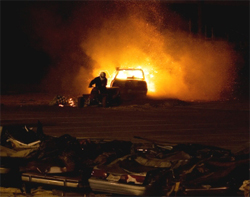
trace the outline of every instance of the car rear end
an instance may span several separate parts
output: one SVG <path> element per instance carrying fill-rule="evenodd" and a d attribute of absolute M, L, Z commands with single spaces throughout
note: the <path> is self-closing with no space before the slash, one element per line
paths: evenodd
<path fill-rule="evenodd" d="M 118 69 L 117 72 L 116 76 L 114 78 L 111 83 L 111 87 L 119 87 L 122 96 L 123 95 L 141 95 L 145 96 L 147 93 L 147 83 L 145 80 L 144 74 L 143 70 L 139 69 Z"/>
<path fill-rule="evenodd" d="M 127 80 L 117 79 L 113 82 L 112 87 L 119 87 L 122 95 L 127 94 L 142 95 L 146 95 L 147 93 L 147 86 L 146 81 L 136 80 Z"/>

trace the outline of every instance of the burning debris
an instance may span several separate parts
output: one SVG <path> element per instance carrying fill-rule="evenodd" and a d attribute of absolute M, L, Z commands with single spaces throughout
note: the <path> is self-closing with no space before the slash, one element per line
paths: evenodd
<path fill-rule="evenodd" d="M 57 95 L 50 103 L 51 106 L 55 105 L 56 106 L 63 107 L 67 106 L 72 107 L 76 107 L 77 105 L 77 101 L 74 99 L 70 97 L 71 98 L 69 98 L 65 96 Z"/>

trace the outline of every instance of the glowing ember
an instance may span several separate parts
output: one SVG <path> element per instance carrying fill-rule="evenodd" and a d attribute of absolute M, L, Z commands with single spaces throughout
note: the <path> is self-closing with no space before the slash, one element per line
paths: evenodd
<path fill-rule="evenodd" d="M 84 52 L 96 62 L 95 67 L 89 81 L 103 71 L 107 73 L 108 81 L 109 85 L 115 75 L 115 67 L 122 67 L 138 68 L 143 69 L 148 86 L 148 95 L 159 97 L 167 97 L 176 98 L 184 100 L 216 100 L 220 99 L 222 93 L 230 91 L 235 77 L 234 61 L 235 55 L 230 45 L 223 41 L 216 41 L 212 42 L 203 40 L 194 36 L 181 31 L 177 31 L 161 28 L 166 26 L 164 26 L 158 4 L 149 3 L 151 6 L 144 6 L 144 0 L 143 3 L 133 3 L 119 2 L 118 8 L 124 6 L 129 8 L 126 17 L 112 17 L 116 19 L 111 19 L 102 21 L 102 26 L 90 31 L 85 41 L 81 45 Z M 118 77 L 123 79 L 129 76 L 129 73 L 122 73 Z M 147 18 L 153 18 L 151 22 Z M 139 76 L 134 77 L 142 78 L 138 72 Z"/>
<path fill-rule="evenodd" d="M 71 107 L 76 107 L 76 106 L 75 102 L 73 98 L 68 98 L 64 96 L 58 96 L 54 99 L 56 99 L 55 101 L 58 105 L 60 107 L 70 106 Z"/>
<path fill-rule="evenodd" d="M 64 107 L 64 105 L 62 104 L 58 104 L 59 107 Z"/>
<path fill-rule="evenodd" d="M 69 98 L 68 101 L 68 105 L 72 107 L 76 107 L 75 103 L 73 99 L 74 98 Z"/>
<path fill-rule="evenodd" d="M 88 83 L 102 71 L 107 72 L 108 82 L 108 87 L 114 76 L 117 67 L 141 68 L 144 72 L 148 87 L 148 95 L 160 98 L 174 98 L 184 100 L 218 100 L 230 94 L 235 85 L 239 64 L 243 59 L 233 50 L 233 46 L 226 40 L 218 40 L 216 33 L 220 28 L 214 27 L 215 36 L 211 40 L 205 39 L 205 35 L 197 35 L 188 25 L 191 18 L 192 23 L 198 13 L 192 13 L 189 18 L 183 18 L 175 12 L 169 10 L 167 1 L 89 1 L 74 7 L 74 11 L 63 17 L 53 10 L 47 9 L 38 6 L 30 17 L 34 23 L 34 36 L 36 42 L 50 55 L 52 64 L 59 67 L 53 66 L 43 83 L 46 88 L 57 91 L 60 84 L 60 90 L 76 94 L 90 94 Z M 195 1 L 193 5 L 198 5 L 200 1 Z M 205 24 L 205 19 L 203 25 L 212 26 L 212 24 Z M 241 35 L 235 32 L 237 36 Z"/>

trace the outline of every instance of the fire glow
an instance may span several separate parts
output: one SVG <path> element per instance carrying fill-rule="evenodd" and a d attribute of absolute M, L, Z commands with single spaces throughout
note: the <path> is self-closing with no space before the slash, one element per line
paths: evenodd
<path fill-rule="evenodd" d="M 126 17 L 121 18 L 117 17 L 102 21 L 102 25 L 94 30 L 92 28 L 87 36 L 87 40 L 80 45 L 85 53 L 95 61 L 92 77 L 98 76 L 101 71 L 107 72 L 108 86 L 115 76 L 116 67 L 121 67 L 138 68 L 143 69 L 148 86 L 148 95 L 157 97 L 174 98 L 185 100 L 219 100 L 221 96 L 224 92 L 231 91 L 233 82 L 235 77 L 234 64 L 235 54 L 227 42 L 223 41 L 207 41 L 179 30 L 171 30 L 159 28 L 162 25 L 160 12 L 157 12 L 157 6 L 148 7 L 141 9 L 140 5 L 133 5 L 132 11 L 127 13 Z M 153 14 L 155 21 L 148 22 L 147 18 L 147 14 Z M 113 13 L 114 16 L 119 15 L 119 13 Z"/>
<path fill-rule="evenodd" d="M 132 70 L 134 71 L 127 70 L 123 70 L 119 72 L 116 77 L 118 79 L 128 79 L 128 78 L 132 79 L 136 78 L 137 79 L 144 79 L 144 75 L 143 75 L 142 71 L 138 70 Z"/>
<path fill-rule="evenodd" d="M 143 70 L 141 66 L 136 66 L 138 67 L 128 68 L 129 69 L 136 69 L 132 71 L 127 70 L 125 71 L 120 71 L 116 78 L 119 79 L 123 80 L 128 79 L 145 80 L 147 83 L 148 88 L 148 92 L 152 93 L 155 92 L 154 83 L 154 81 L 153 76 L 154 78 L 153 72 L 155 72 L 156 71 L 151 71 L 151 75 L 147 68 L 145 67 Z M 108 79 L 108 83 L 107 87 L 110 87 L 110 84 L 111 82 L 114 78 L 116 74 L 116 72 L 114 72 Z M 138 69 L 138 71 L 134 71 L 137 69 Z M 123 66 L 122 68 L 124 68 Z"/>
<path fill-rule="evenodd" d="M 88 1 L 75 7 L 74 11 L 70 12 L 68 18 L 60 16 L 54 9 L 50 10 L 46 7 L 34 9 L 31 17 L 34 21 L 34 30 L 38 37 L 43 40 L 42 45 L 45 51 L 49 53 L 56 65 L 50 68 L 50 72 L 44 80 L 44 86 L 53 92 L 61 90 L 68 93 L 77 95 L 90 93 L 89 82 L 103 71 L 108 75 L 108 86 L 114 77 L 116 68 L 141 68 L 144 72 L 148 87 L 148 95 L 160 98 L 175 98 L 183 100 L 203 100 L 208 101 L 226 98 L 233 90 L 237 76 L 236 63 L 240 58 L 226 40 L 216 40 L 216 28 L 214 28 L 214 40 L 207 41 L 203 35 L 198 35 L 188 29 L 188 18 L 183 19 L 179 15 L 168 10 L 164 1 Z"/>

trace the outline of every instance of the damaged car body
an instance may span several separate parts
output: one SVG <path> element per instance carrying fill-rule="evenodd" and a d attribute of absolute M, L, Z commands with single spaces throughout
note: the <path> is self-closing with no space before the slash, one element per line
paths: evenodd
<path fill-rule="evenodd" d="M 67 134 L 57 137 L 50 136 L 43 133 L 42 125 L 39 121 L 36 133 L 25 125 L 16 127 L 4 126 L 1 130 L 1 177 L 7 179 L 10 171 L 15 172 L 15 180 L 19 183 L 15 185 L 21 189 L 24 183 L 27 194 L 34 185 L 45 185 L 67 189 L 74 189 L 79 192 L 87 193 L 92 192 L 113 193 L 111 194 L 144 196 L 145 195 L 178 196 L 213 195 L 228 195 L 237 194 L 242 183 L 249 179 L 249 151 L 241 152 L 237 154 L 232 154 L 230 150 L 211 146 L 188 143 L 179 143 L 175 144 L 168 142 L 161 142 L 135 136 L 136 139 L 144 140 L 141 142 L 135 142 L 111 139 L 99 139 L 77 138 Z M 21 136 L 27 137 L 25 141 Z"/>
<path fill-rule="evenodd" d="M 230 194 L 238 188 L 242 180 L 247 179 L 247 175 L 244 177 L 244 172 L 249 171 L 248 166 L 249 159 L 244 159 L 240 161 L 232 161 L 233 157 L 230 151 L 214 147 L 204 146 L 196 144 L 179 144 L 174 146 L 151 144 L 145 149 L 145 143 L 142 147 L 137 145 L 132 154 L 116 160 L 109 164 L 96 166 L 93 170 L 89 181 L 91 188 L 95 191 L 104 191 L 108 193 L 114 192 L 125 195 L 161 195 L 165 196 L 178 195 L 182 196 L 187 195 L 195 195 Z M 239 179 L 231 178 L 234 171 L 241 172 L 236 176 Z M 231 164 L 231 168 L 227 167 Z"/>
<path fill-rule="evenodd" d="M 146 96 L 147 92 L 147 82 L 146 82 L 144 73 L 142 69 L 126 68 L 117 68 L 116 70 L 116 74 L 114 78 L 111 82 L 111 87 L 119 87 L 120 91 L 122 96 L 132 95 L 141 96 Z"/>

